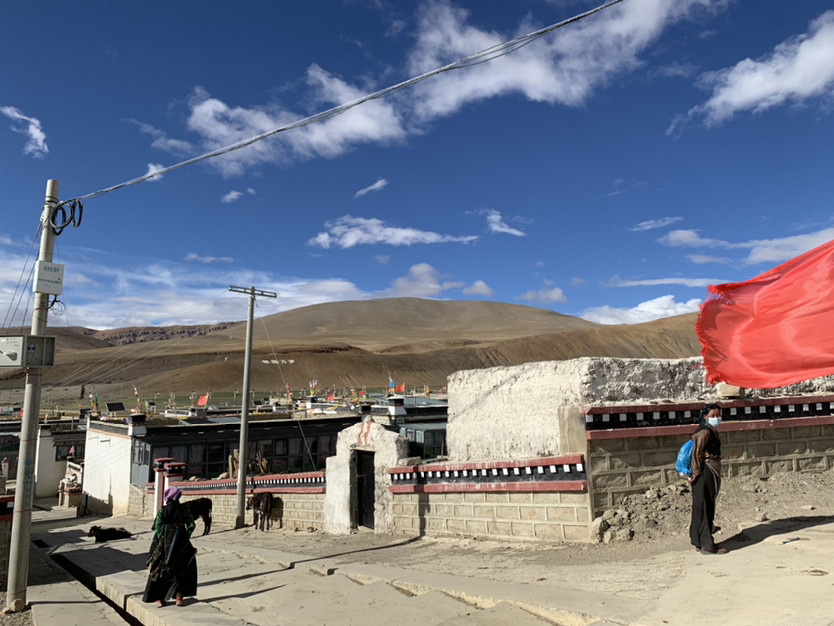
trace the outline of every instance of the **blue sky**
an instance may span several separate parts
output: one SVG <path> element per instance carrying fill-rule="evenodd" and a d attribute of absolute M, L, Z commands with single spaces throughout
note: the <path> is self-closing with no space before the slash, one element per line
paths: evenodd
<path fill-rule="evenodd" d="M 834 237 L 834 113 L 834 14 L 829 1 L 625 0 L 611 8 L 562 28 L 498 59 L 431 77 L 327 120 L 282 132 L 253 145 L 84 201 L 83 221 L 57 237 L 54 261 L 65 265 L 65 290 L 49 324 L 106 328 L 139 325 L 197 324 L 246 318 L 247 297 L 228 291 L 230 284 L 275 292 L 277 299 L 258 299 L 258 316 L 323 302 L 405 296 L 457 300 L 490 300 L 541 307 L 603 323 L 635 323 L 698 310 L 709 284 L 745 280 Z M 7 3 L 0 29 L 0 304 L 7 324 L 31 321 L 32 295 L 25 283 L 37 252 L 38 226 L 47 178 L 61 181 L 61 201 L 91 194 L 338 106 L 598 6 L 578 0 L 392 2 L 384 0 L 231 3 L 210 1 L 151 2 Z"/>

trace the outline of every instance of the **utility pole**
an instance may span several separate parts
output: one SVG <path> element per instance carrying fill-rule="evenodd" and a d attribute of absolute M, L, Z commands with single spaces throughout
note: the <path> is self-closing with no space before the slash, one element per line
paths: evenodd
<path fill-rule="evenodd" d="M 242 396 L 241 423 L 239 445 L 239 460 L 237 484 L 236 515 L 235 529 L 244 527 L 245 513 L 245 499 L 246 473 L 248 462 L 248 419 L 250 388 L 250 372 L 255 296 L 276 298 L 278 293 L 248 288 L 230 286 L 229 291 L 249 294 L 249 302 L 247 323 Z"/>
<path fill-rule="evenodd" d="M 15 493 L 9 561 L 6 609 L 11 612 L 19 612 L 25 610 L 31 535 L 31 518 L 34 490 L 34 474 L 42 380 L 42 367 L 27 367 L 26 380 Z M 41 221 L 41 240 L 38 260 L 52 263 L 55 235 L 51 226 L 51 214 L 58 201 L 60 186 L 57 180 L 48 180 Z M 32 335 L 44 335 L 46 331 L 50 297 L 48 293 L 36 292 L 31 328 Z"/>

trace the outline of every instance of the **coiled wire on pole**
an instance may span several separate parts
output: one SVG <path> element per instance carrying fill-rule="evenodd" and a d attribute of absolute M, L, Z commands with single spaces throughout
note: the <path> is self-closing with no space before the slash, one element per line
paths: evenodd
<path fill-rule="evenodd" d="M 80 199 L 75 199 L 67 201 L 61 202 L 54 207 L 49 217 L 49 224 L 56 236 L 60 235 L 67 226 L 71 225 L 75 228 L 80 227 L 83 213 L 83 205 Z"/>

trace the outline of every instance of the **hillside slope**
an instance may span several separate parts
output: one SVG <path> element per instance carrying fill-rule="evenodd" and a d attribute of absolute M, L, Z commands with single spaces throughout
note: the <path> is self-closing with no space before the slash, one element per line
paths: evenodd
<path fill-rule="evenodd" d="M 255 319 L 251 381 L 252 390 L 277 391 L 289 384 L 296 390 L 306 387 L 310 380 L 317 379 L 321 387 L 386 387 L 389 377 L 417 388 L 425 384 L 437 389 L 453 371 L 589 356 L 681 358 L 700 355 L 700 346 L 694 331 L 695 313 L 639 325 L 605 326 L 538 308 L 490 302 L 452 302 L 402 298 L 317 305 Z M 78 394 L 79 385 L 94 386 L 99 395 L 121 395 L 120 400 L 129 399 L 133 386 L 160 394 L 239 390 L 242 381 L 245 341 L 245 322 L 206 326 L 163 329 L 118 329 L 104 332 L 87 329 L 56 329 L 58 352 L 55 367 L 44 371 L 44 383 L 55 397 Z M 22 388 L 22 372 L 9 370 L 3 377 L 3 388 Z"/>

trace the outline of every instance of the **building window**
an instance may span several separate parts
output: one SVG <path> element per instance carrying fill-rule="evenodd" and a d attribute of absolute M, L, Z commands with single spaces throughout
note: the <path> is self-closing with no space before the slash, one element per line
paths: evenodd
<path fill-rule="evenodd" d="M 65 461 L 70 455 L 77 459 L 83 459 L 83 444 L 75 444 L 71 445 L 55 445 L 55 461 Z"/>

